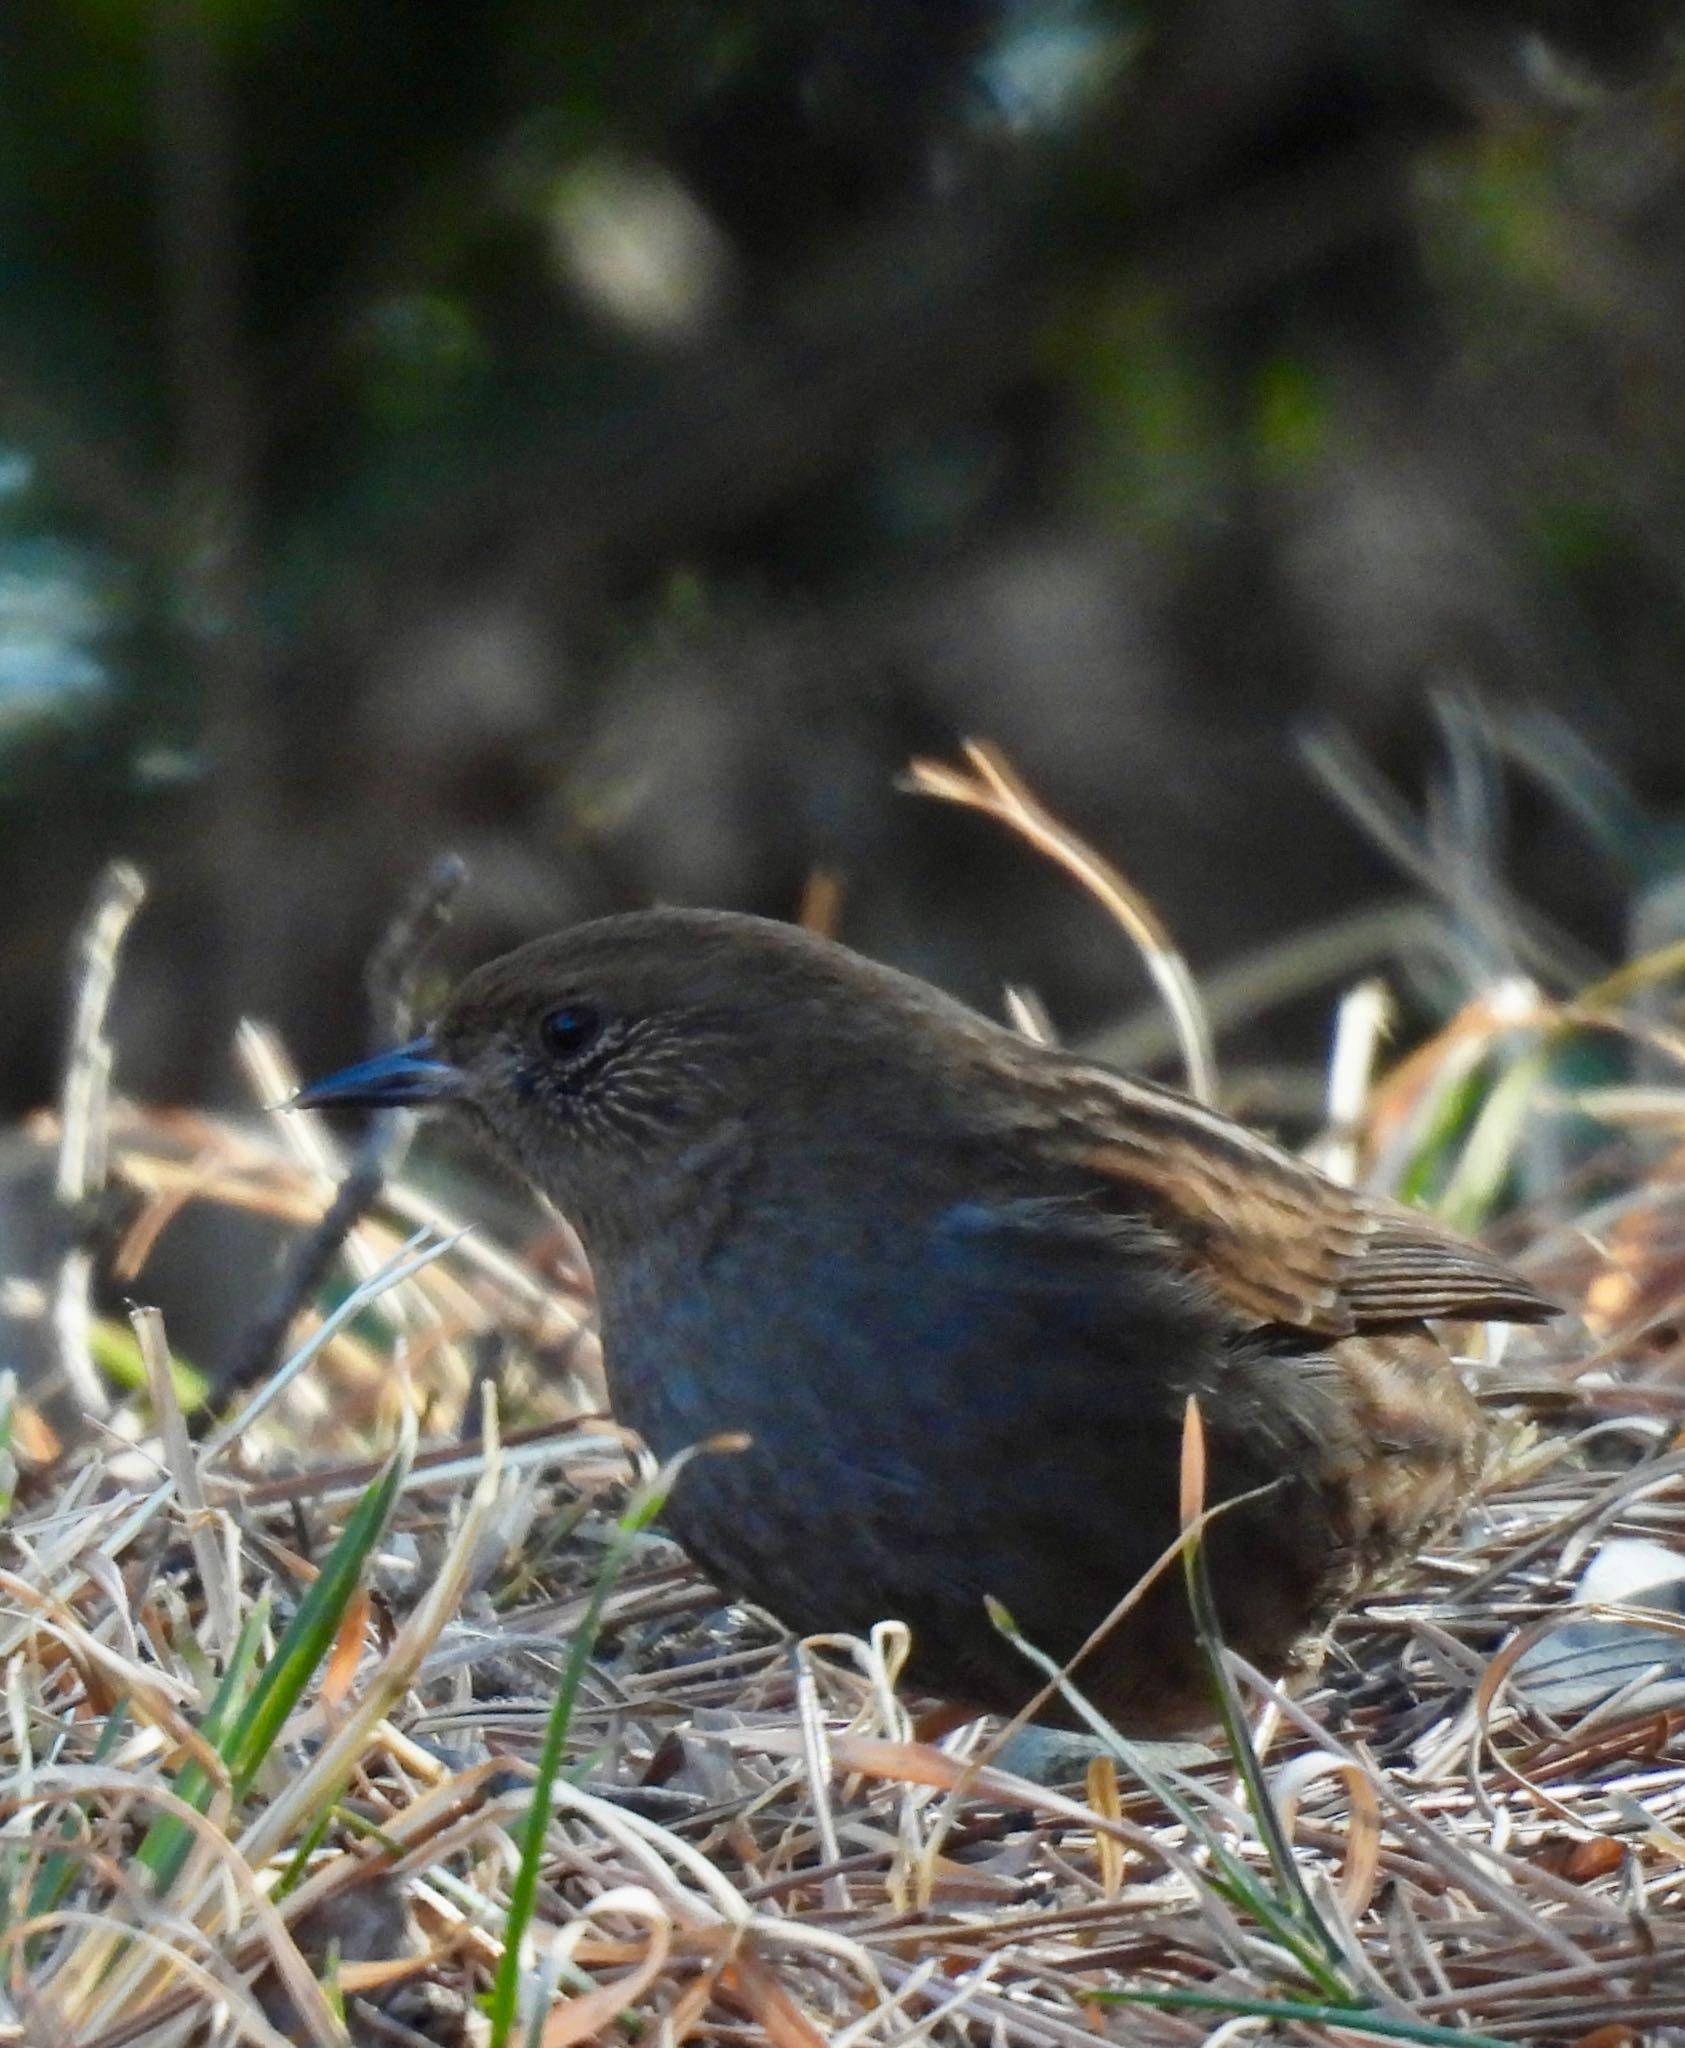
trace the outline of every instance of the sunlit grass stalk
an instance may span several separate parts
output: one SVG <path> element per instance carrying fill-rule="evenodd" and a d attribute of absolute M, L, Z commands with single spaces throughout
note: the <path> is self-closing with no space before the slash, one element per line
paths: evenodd
<path fill-rule="evenodd" d="M 1435 1211 L 1459 1229 L 1477 1230 L 1492 1212 L 1512 1171 L 1523 1128 L 1534 1113 L 1540 1091 L 1550 1071 L 1552 1048 L 1548 1040 L 1519 1055 L 1493 1082 L 1476 1112 L 1470 1117 L 1453 1166 L 1434 1203 Z"/>
<path fill-rule="evenodd" d="M 0 1372 L 0 1520 L 9 1519 L 12 1512 L 17 1473 L 13 1444 L 18 1385 L 16 1373 L 8 1368 Z"/>
<path fill-rule="evenodd" d="M 1452 1170 L 1455 1159 L 1476 1119 L 1488 1081 L 1482 1064 L 1473 1064 L 1461 1070 L 1450 1070 L 1437 1081 L 1434 1096 L 1418 1116 L 1413 1144 L 1396 1173 L 1396 1194 L 1407 1204 L 1433 1209 L 1440 1186 Z"/>

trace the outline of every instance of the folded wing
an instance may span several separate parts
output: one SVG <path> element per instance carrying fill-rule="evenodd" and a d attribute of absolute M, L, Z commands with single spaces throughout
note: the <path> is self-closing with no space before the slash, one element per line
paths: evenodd
<path fill-rule="evenodd" d="M 1146 1217 L 1184 1252 L 1188 1271 L 1205 1280 L 1236 1313 L 1261 1326 L 1282 1326 L 1332 1338 L 1426 1319 L 1540 1321 L 1557 1312 L 1555 1306 L 1495 1257 L 1425 1215 L 1339 1185 L 1263 1137 L 1173 1092 L 1075 1063 L 1060 1134 L 1072 1165 L 1094 1177 L 1092 1196 L 1107 1206 Z"/>

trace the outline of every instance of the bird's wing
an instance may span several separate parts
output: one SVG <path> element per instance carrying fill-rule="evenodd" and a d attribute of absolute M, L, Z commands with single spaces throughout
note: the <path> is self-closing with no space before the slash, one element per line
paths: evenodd
<path fill-rule="evenodd" d="M 1340 1186 L 1274 1143 L 1180 1095 L 1085 1065 L 1075 1069 L 1060 1121 L 1059 1148 L 1079 1171 L 1095 1176 L 1095 1192 L 1105 1204 L 1145 1216 L 1183 1253 L 1187 1271 L 1207 1281 L 1230 1307 L 1252 1322 L 1334 1337 L 1424 1319 L 1540 1321 L 1557 1310 L 1495 1257 L 1421 1214 Z"/>

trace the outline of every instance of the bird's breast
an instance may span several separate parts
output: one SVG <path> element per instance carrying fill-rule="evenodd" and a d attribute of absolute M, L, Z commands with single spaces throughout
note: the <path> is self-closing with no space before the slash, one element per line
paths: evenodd
<path fill-rule="evenodd" d="M 834 1216 L 823 1203 L 771 1205 L 688 1261 L 674 1258 L 670 1240 L 632 1251 L 600 1274 L 605 1362 L 617 1411 L 663 1457 L 719 1431 L 746 1431 L 786 1461 L 823 1470 L 826 1460 L 846 1460 L 894 1484 L 916 1485 L 931 1466 L 953 1466 L 1028 1425 L 1056 1429 L 1178 1422 L 1183 1399 L 1222 1373 L 1224 1334 L 1212 1315 L 1144 1249 L 1058 1205 L 979 1199 L 918 1201 L 889 1192 Z"/>

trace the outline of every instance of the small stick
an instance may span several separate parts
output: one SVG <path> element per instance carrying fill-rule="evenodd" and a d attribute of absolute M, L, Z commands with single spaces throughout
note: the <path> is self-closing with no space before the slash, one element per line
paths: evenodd
<path fill-rule="evenodd" d="M 326 1281 L 347 1237 L 377 1200 L 386 1177 L 390 1131 L 372 1129 L 317 1223 L 292 1245 L 275 1286 L 246 1327 L 238 1344 L 211 1380 L 208 1407 L 213 1407 L 265 1378 L 275 1365 L 295 1317 Z M 378 1136 L 380 1157 L 369 1156 Z"/>
<path fill-rule="evenodd" d="M 122 942 L 145 896 L 145 881 L 134 867 L 118 860 L 103 870 L 75 943 L 75 996 L 61 1100 L 61 1133 L 54 1192 L 60 1206 L 75 1215 L 106 1182 L 108 1155 L 108 1111 L 114 1052 L 105 1031 Z M 63 1382 L 85 1415 L 99 1420 L 108 1417 L 112 1407 L 91 1354 L 93 1253 L 79 1237 L 62 1260 L 55 1290 L 52 1318 Z"/>
<path fill-rule="evenodd" d="M 447 853 L 434 860 L 390 923 L 370 957 L 364 978 L 377 1049 L 384 1041 L 408 1039 L 413 1027 L 415 988 L 421 961 L 451 919 L 456 902 L 468 879 L 468 866 L 459 854 Z"/>
<path fill-rule="evenodd" d="M 314 1226 L 293 1244 L 276 1284 L 213 1379 L 209 1407 L 265 1379 L 275 1367 L 295 1317 L 326 1280 L 352 1231 L 378 1200 L 387 1179 L 400 1165 L 414 1123 L 407 1112 L 384 1111 L 373 1114 L 329 1205 Z M 385 931 L 370 959 L 365 978 L 375 1044 L 406 1037 L 411 1029 L 416 981 L 422 957 L 446 924 L 469 871 L 460 856 L 448 853 L 433 863 Z"/>

